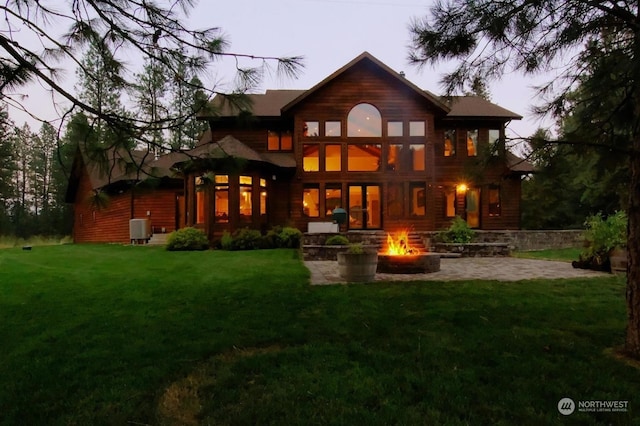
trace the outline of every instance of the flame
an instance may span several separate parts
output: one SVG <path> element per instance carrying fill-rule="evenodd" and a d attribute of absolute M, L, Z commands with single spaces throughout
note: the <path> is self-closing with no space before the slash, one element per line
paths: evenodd
<path fill-rule="evenodd" d="M 387 233 L 387 254 L 392 255 L 410 255 L 417 254 L 418 250 L 409 246 L 409 235 L 408 231 L 404 230 L 397 233 L 395 239 L 391 234 Z"/>

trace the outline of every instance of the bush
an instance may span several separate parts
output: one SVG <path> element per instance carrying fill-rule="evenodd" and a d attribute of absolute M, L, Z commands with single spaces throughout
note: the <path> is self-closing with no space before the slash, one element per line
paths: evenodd
<path fill-rule="evenodd" d="M 587 244 L 581 255 L 581 260 L 592 262 L 597 265 L 603 265 L 609 260 L 609 252 L 616 247 L 622 247 L 626 246 L 627 234 L 627 217 L 624 211 L 620 211 L 604 219 L 601 213 L 588 217 L 585 223 L 586 229 L 584 233 L 585 240 Z"/>
<path fill-rule="evenodd" d="M 169 236 L 167 242 L 166 249 L 170 251 L 186 251 L 205 250 L 209 248 L 209 242 L 205 233 L 201 230 L 190 227 L 185 228 L 172 232 Z"/>
<path fill-rule="evenodd" d="M 457 243 L 461 244 L 470 243 L 473 239 L 475 233 L 469 226 L 467 222 L 459 216 L 456 216 L 447 230 L 442 231 L 438 234 L 438 238 L 445 243 Z"/>
<path fill-rule="evenodd" d="M 296 228 L 290 227 L 284 227 L 278 235 L 277 238 L 278 243 L 278 247 L 285 248 L 299 248 L 302 238 L 302 232 Z"/>
<path fill-rule="evenodd" d="M 261 248 L 264 246 L 262 234 L 257 230 L 246 228 L 238 229 L 232 234 L 226 231 L 224 232 L 220 242 L 221 248 L 225 250 L 252 250 Z"/>
<path fill-rule="evenodd" d="M 325 242 L 325 245 L 348 245 L 349 241 L 345 236 L 341 235 L 335 235 L 328 237 Z"/>

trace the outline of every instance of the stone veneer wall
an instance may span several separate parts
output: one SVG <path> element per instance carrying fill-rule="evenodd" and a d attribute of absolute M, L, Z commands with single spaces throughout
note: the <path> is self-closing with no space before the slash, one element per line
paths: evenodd
<path fill-rule="evenodd" d="M 584 240 L 582 230 L 508 230 L 504 231 L 476 231 L 473 243 L 495 243 L 508 244 L 510 249 L 519 251 L 553 249 L 576 247 L 582 247 Z M 351 242 L 361 242 L 366 245 L 380 245 L 379 236 L 380 233 L 372 232 L 349 232 L 345 234 Z M 303 245 L 323 245 L 326 238 L 334 234 L 304 234 L 303 241 Z M 431 243 L 432 237 L 438 232 L 424 232 L 418 234 L 422 236 L 425 247 L 432 247 Z"/>

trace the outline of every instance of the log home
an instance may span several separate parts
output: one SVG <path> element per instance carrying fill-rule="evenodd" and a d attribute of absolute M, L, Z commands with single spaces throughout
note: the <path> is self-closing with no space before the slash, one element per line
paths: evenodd
<path fill-rule="evenodd" d="M 163 184 L 154 190 L 165 204 L 145 210 L 143 197 L 130 196 L 129 218 L 150 216 L 155 229 L 155 209 L 163 219 L 162 227 L 169 231 L 182 226 L 200 226 L 213 241 L 226 230 L 248 227 L 265 230 L 271 226 L 289 224 L 306 231 L 311 222 L 331 222 L 334 208 L 343 207 L 348 213 L 347 230 L 395 230 L 402 228 L 423 231 L 442 229 L 457 215 L 463 217 L 471 227 L 481 229 L 519 229 L 521 177 L 532 171 L 532 166 L 506 150 L 504 143 L 506 124 L 523 117 L 481 98 L 469 96 L 444 99 L 421 89 L 371 55 L 365 52 L 309 90 L 269 90 L 265 93 L 248 95 L 251 107 L 245 111 L 232 108 L 219 96 L 212 101 L 212 109 L 217 114 L 207 117 L 210 127 L 196 148 L 186 153 L 172 154 L 157 159 Z M 92 182 L 79 166 L 69 199 L 75 201 L 77 213 L 83 198 L 100 188 L 100 182 Z M 88 211 L 76 216 L 76 241 L 81 241 L 83 217 L 95 217 Z"/>

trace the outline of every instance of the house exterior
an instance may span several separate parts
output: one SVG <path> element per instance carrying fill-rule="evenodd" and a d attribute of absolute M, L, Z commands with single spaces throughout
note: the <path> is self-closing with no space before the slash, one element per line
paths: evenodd
<path fill-rule="evenodd" d="M 410 229 L 416 231 L 430 231 L 445 228 L 456 215 L 463 217 L 474 229 L 519 229 L 522 175 L 532 171 L 532 166 L 504 149 L 504 131 L 508 121 L 522 119 L 519 115 L 478 97 L 441 98 L 421 89 L 371 55 L 366 51 L 309 90 L 269 90 L 263 94 L 252 94 L 250 115 L 232 108 L 219 97 L 211 102 L 216 115 L 205 117 L 210 127 L 194 150 L 184 153 L 174 153 L 149 162 L 148 170 L 158 170 L 161 185 L 127 198 L 126 191 L 116 194 L 119 204 L 129 203 L 129 215 L 118 220 L 149 216 L 155 230 L 159 226 L 168 231 L 184 226 L 201 227 L 213 241 L 224 232 L 246 227 L 265 230 L 274 225 L 290 225 L 306 231 L 310 223 L 332 221 L 334 208 L 341 207 L 347 211 L 348 219 L 342 228 L 349 231 Z M 97 234 L 81 231 L 87 218 L 111 214 L 112 206 L 99 213 L 91 212 L 80 206 L 82 199 L 99 189 L 102 183 L 78 164 L 75 183 L 67 198 L 76 204 L 75 241 L 99 240 Z"/>

